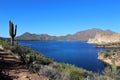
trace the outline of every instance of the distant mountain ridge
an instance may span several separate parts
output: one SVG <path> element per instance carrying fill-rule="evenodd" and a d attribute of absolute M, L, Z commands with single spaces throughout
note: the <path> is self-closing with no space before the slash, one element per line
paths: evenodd
<path fill-rule="evenodd" d="M 27 32 L 21 35 L 16 37 L 17 40 L 74 40 L 83 41 L 87 41 L 91 38 L 94 38 L 96 34 L 96 33 L 101 32 L 103 32 L 108 34 L 112 34 L 116 33 L 110 30 L 103 30 L 95 28 L 91 28 L 93 29 L 90 29 L 82 31 L 76 32 L 75 34 L 71 34 L 63 36 L 53 36 L 46 34 L 32 34 Z"/>

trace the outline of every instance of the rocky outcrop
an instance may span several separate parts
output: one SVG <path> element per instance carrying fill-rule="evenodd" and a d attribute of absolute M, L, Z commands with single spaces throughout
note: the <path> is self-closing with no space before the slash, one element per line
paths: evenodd
<path fill-rule="evenodd" d="M 0 45 L 0 50 L 1 50 L 5 49 L 1 46 L 3 45 Z"/>
<path fill-rule="evenodd" d="M 95 36 L 95 38 L 90 38 L 88 41 L 88 43 L 101 44 L 105 44 L 116 43 L 120 43 L 120 34 L 116 33 L 110 33 L 98 32 Z"/>
<path fill-rule="evenodd" d="M 119 53 L 117 54 L 118 53 L 114 54 L 114 55 L 109 52 L 109 53 L 106 54 L 109 54 L 109 56 L 105 57 L 105 54 L 104 56 L 105 53 L 100 53 L 99 52 L 98 59 L 107 64 L 112 65 L 113 65 L 113 60 L 114 58 L 114 63 L 116 67 L 120 67 L 120 57 Z"/>

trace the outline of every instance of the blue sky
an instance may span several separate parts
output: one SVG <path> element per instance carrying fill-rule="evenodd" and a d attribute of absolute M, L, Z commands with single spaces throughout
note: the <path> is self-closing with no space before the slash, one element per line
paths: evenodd
<path fill-rule="evenodd" d="M 72 34 L 76 32 L 92 28 L 100 28 L 105 30 L 106 29 L 110 29 L 117 32 L 120 32 L 120 0 L 0 0 L 0 36 L 5 37 L 9 37 L 9 31 L 8 33 L 9 28 L 8 25 L 8 21 L 11 20 L 16 24 L 18 25 L 18 29 L 17 36 L 22 34 L 25 32 L 27 32 L 39 34 L 47 34 L 60 36 L 61 35 Z"/>

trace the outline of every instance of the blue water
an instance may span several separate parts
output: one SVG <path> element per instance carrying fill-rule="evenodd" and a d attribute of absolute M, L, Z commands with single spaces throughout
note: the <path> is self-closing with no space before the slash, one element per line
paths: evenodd
<path fill-rule="evenodd" d="M 98 52 L 106 50 L 105 48 L 95 48 L 93 44 L 89 44 L 85 42 L 73 41 L 46 41 L 42 40 L 44 41 L 18 41 L 18 43 L 24 46 L 26 46 L 38 51 L 39 52 L 40 52 L 44 55 L 48 57 L 52 58 L 56 61 L 61 62 L 72 64 L 78 67 L 94 72 L 102 72 L 104 70 L 104 66 L 102 62 L 97 59 Z"/>

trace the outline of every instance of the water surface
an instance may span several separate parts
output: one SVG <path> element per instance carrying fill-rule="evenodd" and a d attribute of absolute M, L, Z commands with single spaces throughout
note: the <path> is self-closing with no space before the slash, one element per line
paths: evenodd
<path fill-rule="evenodd" d="M 89 44 L 85 42 L 73 41 L 46 41 L 42 40 L 44 41 L 18 41 L 19 43 L 20 44 L 24 46 L 26 46 L 38 51 L 39 52 L 40 52 L 44 55 L 48 57 L 52 58 L 57 61 L 60 62 L 62 62 L 72 64 L 78 67 L 83 68 L 87 70 L 95 72 L 99 72 L 103 71 L 104 67 L 103 63 L 97 59 L 98 52 L 103 51 L 106 49 L 104 48 L 95 48 L 93 44 Z"/>

